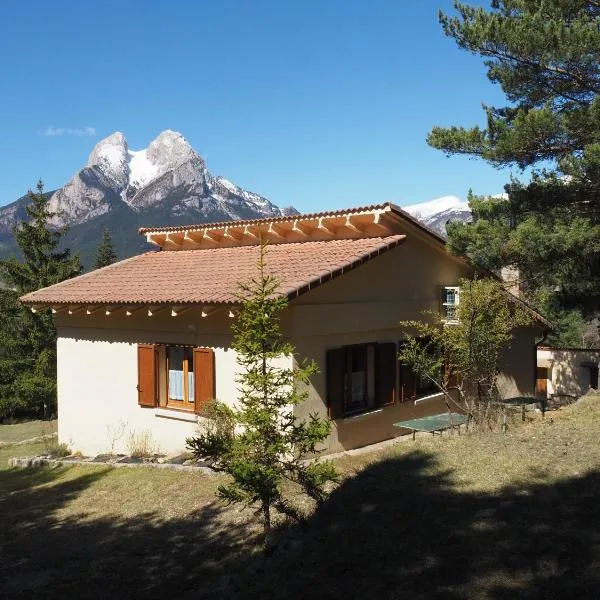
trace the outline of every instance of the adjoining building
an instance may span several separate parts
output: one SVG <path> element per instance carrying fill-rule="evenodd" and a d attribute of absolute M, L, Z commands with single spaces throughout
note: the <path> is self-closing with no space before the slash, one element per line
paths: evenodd
<path fill-rule="evenodd" d="M 599 380 L 600 349 L 539 346 L 537 353 L 536 395 L 543 398 L 551 398 L 556 396 L 579 397 L 591 390 L 599 390 Z"/>

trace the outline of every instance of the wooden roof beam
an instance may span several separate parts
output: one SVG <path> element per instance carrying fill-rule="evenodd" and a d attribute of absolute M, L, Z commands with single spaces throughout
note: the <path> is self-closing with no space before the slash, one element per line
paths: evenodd
<path fill-rule="evenodd" d="M 181 247 L 182 246 L 185 239 L 185 234 L 182 232 L 172 232 L 167 235 L 166 242 L 173 244 L 173 245 Z"/>
<path fill-rule="evenodd" d="M 147 317 L 151 317 L 157 314 L 165 309 L 165 307 L 163 306 L 148 306 L 147 311 Z"/>
<path fill-rule="evenodd" d="M 184 241 L 190 241 L 193 243 L 199 244 L 202 243 L 204 235 L 200 232 L 201 233 L 194 231 L 186 231 L 184 239 Z"/>
<path fill-rule="evenodd" d="M 257 236 L 256 232 L 252 231 L 252 227 L 248 225 L 244 226 L 244 227 L 242 235 L 247 236 L 253 239 L 259 240 L 260 238 L 260 232 Z"/>
<path fill-rule="evenodd" d="M 236 241 L 242 240 L 243 234 L 240 230 L 240 227 L 225 227 L 223 237 L 229 239 Z"/>
<path fill-rule="evenodd" d="M 170 313 L 171 317 L 177 317 L 182 315 L 189 311 L 191 308 L 191 306 L 172 306 L 171 309 Z"/>
<path fill-rule="evenodd" d="M 271 235 L 276 238 L 279 239 L 285 239 L 286 235 L 286 232 L 280 227 L 272 223 L 270 223 L 267 232 L 267 234 Z"/>
<path fill-rule="evenodd" d="M 357 224 L 352 221 L 352 217 L 353 216 L 349 215 L 346 217 L 345 226 L 346 228 L 353 232 L 361 234 L 364 234 L 364 230 L 363 228 L 356 225 Z"/>
<path fill-rule="evenodd" d="M 218 245 L 221 241 L 223 236 L 220 236 L 214 232 L 204 229 L 206 230 L 203 230 L 204 239 L 210 242 L 217 243 Z"/>
<path fill-rule="evenodd" d="M 328 234 L 329 235 L 334 236 L 335 234 L 335 230 L 334 230 L 329 226 L 328 226 L 326 222 L 326 218 L 322 217 L 320 217 L 318 223 L 318 230 Z"/>
<path fill-rule="evenodd" d="M 381 218 L 383 211 L 377 211 L 373 213 L 373 226 L 383 231 L 388 232 L 390 231 L 388 226 L 384 224 Z"/>
<path fill-rule="evenodd" d="M 295 220 L 293 223 L 292 232 L 300 235 L 307 238 L 310 237 L 310 232 L 311 234 L 312 229 L 298 220 Z"/>
<path fill-rule="evenodd" d="M 202 318 L 206 318 L 215 313 L 219 310 L 219 307 L 211 306 L 203 306 L 201 312 L 201 316 Z"/>
<path fill-rule="evenodd" d="M 162 247 L 164 244 L 167 238 L 167 234 L 155 233 L 150 233 L 148 234 L 147 235 L 147 240 L 149 243 L 153 243 L 157 245 Z"/>

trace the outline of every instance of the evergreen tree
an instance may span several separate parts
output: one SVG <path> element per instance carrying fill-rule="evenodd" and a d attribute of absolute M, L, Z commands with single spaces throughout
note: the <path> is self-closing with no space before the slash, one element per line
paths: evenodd
<path fill-rule="evenodd" d="M 450 224 L 448 230 L 451 251 L 470 257 L 479 266 L 495 270 L 508 265 L 518 268 L 524 287 L 530 290 L 551 289 L 562 307 L 576 307 L 591 312 L 600 309 L 600 97 L 600 3 L 583 0 L 493 0 L 489 10 L 456 2 L 457 17 L 440 14 L 440 21 L 445 34 L 455 40 L 459 47 L 484 58 L 489 80 L 500 85 L 507 98 L 506 107 L 484 106 L 487 127 L 434 127 L 428 137 L 429 144 L 450 154 L 464 154 L 481 158 L 498 167 L 510 165 L 533 170 L 530 182 L 511 181 L 506 185 L 506 198 L 469 197 L 476 221 L 472 225 Z"/>
<path fill-rule="evenodd" d="M 117 261 L 117 257 L 109 230 L 105 227 L 101 242 L 97 250 L 94 268 L 97 269 L 110 265 Z"/>
<path fill-rule="evenodd" d="M 19 296 L 64 280 L 81 272 L 79 257 L 70 255 L 69 250 L 57 250 L 64 231 L 51 228 L 50 223 L 55 214 L 48 208 L 49 197 L 43 193 L 43 185 L 40 180 L 37 185 L 37 192 L 30 192 L 30 204 L 25 207 L 29 220 L 18 224 L 13 231 L 24 260 L 13 258 L 0 261 L 0 280 L 4 286 L 0 293 L 0 417 L 9 416 L 17 410 L 22 410 L 39 415 L 48 414 L 54 410 L 56 401 L 56 333 L 50 309 L 33 312 L 17 303 Z"/>
<path fill-rule="evenodd" d="M 294 358 L 295 347 L 284 338 L 278 322 L 288 300 L 277 293 L 278 281 L 266 271 L 265 258 L 266 247 L 261 245 L 257 277 L 242 286 L 241 308 L 233 324 L 234 344 L 241 370 L 238 380 L 240 396 L 238 407 L 232 408 L 219 402 L 215 403 L 203 432 L 198 436 L 187 440 L 188 447 L 196 457 L 211 460 L 213 468 L 228 474 L 232 480 L 218 488 L 218 496 L 230 502 L 239 502 L 256 507 L 263 526 L 265 547 L 269 545 L 272 511 L 302 522 L 303 514 L 283 492 L 286 481 L 320 504 L 326 496 L 325 486 L 337 478 L 332 462 L 317 460 L 307 463 L 304 459 L 317 452 L 317 447 L 330 433 L 330 421 L 312 413 L 304 422 L 294 416 L 294 407 L 306 399 L 309 378 L 318 371 L 314 361 L 307 361 L 295 368 L 282 367 L 277 362 L 281 357 Z"/>

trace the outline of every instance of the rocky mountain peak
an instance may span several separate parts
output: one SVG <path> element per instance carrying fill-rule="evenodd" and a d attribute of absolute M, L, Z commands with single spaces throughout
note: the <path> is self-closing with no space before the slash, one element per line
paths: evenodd
<path fill-rule="evenodd" d="M 91 168 L 95 167 L 99 168 L 106 177 L 114 181 L 118 186 L 125 187 L 127 184 L 129 176 L 129 166 L 128 145 L 125 136 L 120 132 L 116 132 L 98 142 L 92 151 L 88 159 L 87 166 Z"/>
<path fill-rule="evenodd" d="M 189 161 L 193 162 L 196 169 L 203 174 L 205 167 L 204 162 L 200 156 L 180 133 L 170 130 L 165 130 L 154 139 L 146 149 L 135 151 L 129 151 L 129 187 L 126 193 L 126 198 L 132 199 L 136 192 L 153 181 L 161 177 L 166 173 L 176 169 Z"/>
<path fill-rule="evenodd" d="M 116 247 L 121 257 L 146 248 L 136 234 L 136 229 L 142 225 L 162 224 L 166 225 L 278 216 L 283 212 L 262 196 L 243 189 L 226 179 L 213 176 L 207 169 L 203 160 L 181 133 L 165 129 L 145 149 L 131 150 L 124 133 L 116 132 L 98 142 L 90 154 L 86 165 L 78 170 L 64 186 L 53 193 L 50 200 L 50 209 L 57 214 L 52 225 L 70 227 L 69 239 L 76 240 L 75 248 L 85 254 L 92 251 L 99 242 L 98 236 L 104 227 L 109 227 L 114 236 L 123 240 L 121 247 Z M 0 209 L 0 252 L 4 240 L 12 238 L 11 228 L 22 214 L 24 201 L 20 200 Z"/>
<path fill-rule="evenodd" d="M 445 196 L 433 200 L 403 207 L 404 210 L 433 230 L 445 237 L 447 235 L 446 228 L 446 224 L 451 221 L 471 222 L 472 216 L 468 203 L 455 196 Z"/>

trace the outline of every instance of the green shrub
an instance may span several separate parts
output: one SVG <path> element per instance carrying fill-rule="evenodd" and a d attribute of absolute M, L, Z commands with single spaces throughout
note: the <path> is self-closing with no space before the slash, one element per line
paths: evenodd
<path fill-rule="evenodd" d="M 55 458 L 61 458 L 72 454 L 70 447 L 65 443 L 60 443 L 54 439 L 45 445 L 45 454 L 46 454 Z"/>

